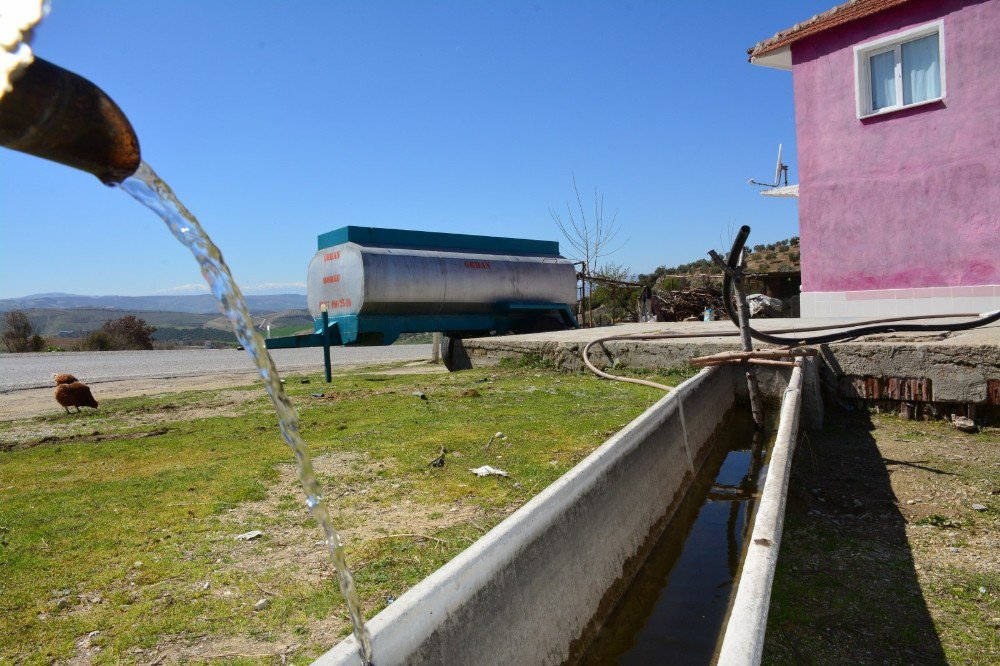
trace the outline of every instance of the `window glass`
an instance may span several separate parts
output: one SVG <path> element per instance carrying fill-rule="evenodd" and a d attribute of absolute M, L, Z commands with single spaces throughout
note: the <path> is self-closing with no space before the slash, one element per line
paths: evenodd
<path fill-rule="evenodd" d="M 903 104 L 910 104 L 936 98 L 941 96 L 939 44 L 937 33 L 902 44 Z"/>
<path fill-rule="evenodd" d="M 872 112 L 887 107 L 896 106 L 895 67 L 895 59 L 893 51 L 888 51 L 870 57 Z"/>

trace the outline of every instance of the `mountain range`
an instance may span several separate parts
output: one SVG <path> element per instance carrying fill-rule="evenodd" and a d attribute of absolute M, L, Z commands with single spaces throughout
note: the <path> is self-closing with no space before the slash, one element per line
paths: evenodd
<path fill-rule="evenodd" d="M 44 308 L 71 309 L 78 308 L 123 310 L 134 311 L 162 311 L 201 314 L 219 314 L 219 306 L 211 294 L 183 295 L 117 296 L 90 296 L 61 293 L 41 293 L 16 298 L 0 299 L 0 311 L 38 309 Z M 307 297 L 302 294 L 268 294 L 245 296 L 252 314 L 261 314 L 289 310 L 299 310 L 307 308 Z"/>

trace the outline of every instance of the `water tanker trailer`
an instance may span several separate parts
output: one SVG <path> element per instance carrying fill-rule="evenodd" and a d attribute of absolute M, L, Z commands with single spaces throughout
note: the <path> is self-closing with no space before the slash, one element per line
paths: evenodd
<path fill-rule="evenodd" d="M 577 326 L 571 311 L 576 300 L 576 271 L 571 261 L 559 256 L 558 242 L 511 238 L 347 226 L 318 236 L 318 250 L 309 264 L 307 283 L 308 308 L 314 319 L 314 334 L 271 339 L 266 342 L 270 349 L 315 346 L 392 344 L 402 333 L 443 332 L 442 357 L 449 368 L 453 366 L 453 345 L 456 338 L 556 330 Z"/>

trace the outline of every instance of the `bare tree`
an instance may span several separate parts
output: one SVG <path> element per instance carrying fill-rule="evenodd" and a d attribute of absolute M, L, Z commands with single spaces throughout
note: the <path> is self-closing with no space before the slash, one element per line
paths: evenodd
<path fill-rule="evenodd" d="M 4 318 L 4 329 L 2 335 L 3 342 L 8 352 L 26 352 L 32 349 L 32 339 L 36 334 L 34 327 L 25 313 L 18 310 L 13 310 L 5 313 Z"/>
<path fill-rule="evenodd" d="M 565 216 L 554 208 L 549 208 L 550 215 L 558 228 L 578 256 L 587 263 L 587 271 L 594 274 L 598 271 L 601 258 L 606 257 L 622 248 L 628 239 L 614 247 L 620 228 L 617 218 L 617 209 L 608 222 L 605 218 L 604 209 L 604 198 L 595 187 L 593 213 L 589 218 L 583 203 L 574 174 L 573 181 L 575 204 L 567 201 Z"/>
<path fill-rule="evenodd" d="M 552 219 L 577 256 L 584 262 L 579 305 L 580 322 L 586 324 L 585 309 L 590 311 L 590 325 L 593 325 L 592 300 L 590 296 L 593 286 L 585 277 L 599 272 L 601 259 L 621 249 L 627 240 L 614 247 L 620 228 L 617 219 L 618 210 L 613 214 L 610 221 L 606 221 L 604 213 L 604 199 L 595 186 L 594 195 L 594 207 L 592 215 L 589 219 L 574 175 L 572 178 L 575 198 L 575 205 L 567 200 L 565 217 L 555 209 L 548 208 Z"/>

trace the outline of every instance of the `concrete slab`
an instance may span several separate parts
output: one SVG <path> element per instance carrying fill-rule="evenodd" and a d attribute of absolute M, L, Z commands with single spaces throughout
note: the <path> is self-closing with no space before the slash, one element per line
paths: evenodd
<path fill-rule="evenodd" d="M 999 322 L 986 327 L 955 333 L 889 333 L 820 346 L 824 376 L 832 387 L 840 377 L 909 378 L 930 379 L 931 402 L 938 403 L 989 404 L 995 399 L 1000 381 L 1000 326 Z M 579 354 L 589 341 L 611 335 L 664 333 L 681 334 L 707 334 L 711 337 L 658 340 L 612 340 L 593 350 L 592 357 L 597 365 L 618 361 L 618 368 L 671 368 L 684 366 L 690 358 L 739 348 L 735 327 L 728 321 L 706 322 L 649 323 L 524 335 L 466 339 L 456 346 L 459 359 L 472 367 L 496 364 L 505 358 L 515 358 L 528 354 L 541 355 L 567 370 L 583 369 Z M 756 319 L 753 324 L 758 330 L 799 329 L 841 323 L 847 328 L 856 318 Z M 968 321 L 963 319 L 922 320 L 926 323 Z"/>

